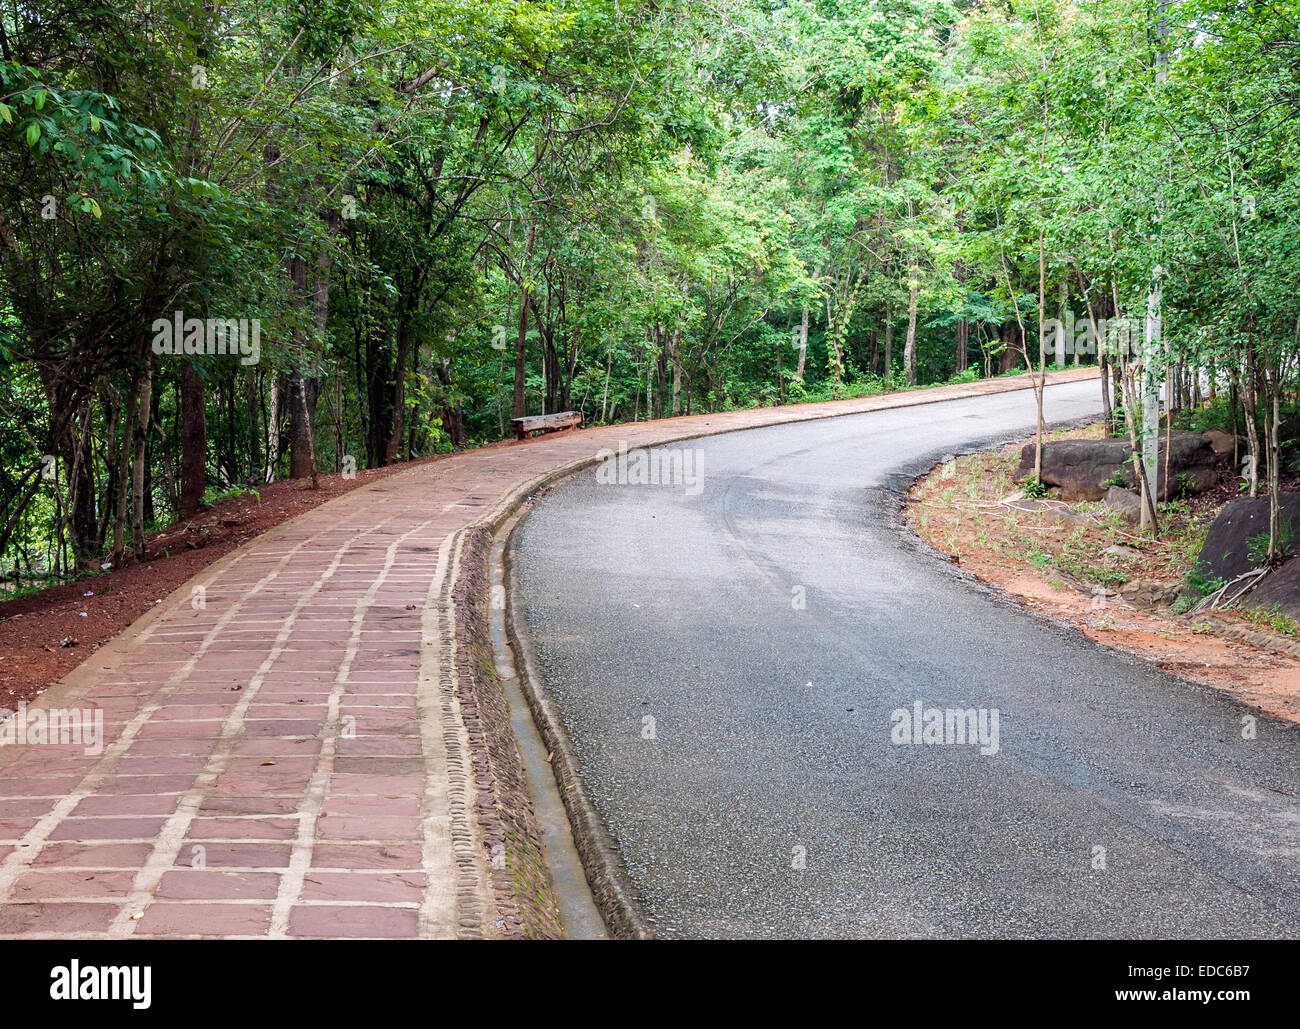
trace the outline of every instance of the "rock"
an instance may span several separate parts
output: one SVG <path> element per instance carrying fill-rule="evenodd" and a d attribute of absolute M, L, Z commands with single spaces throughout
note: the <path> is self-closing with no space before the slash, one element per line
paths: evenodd
<path fill-rule="evenodd" d="M 1043 444 L 1042 481 L 1049 486 L 1057 487 L 1063 500 L 1099 500 L 1104 498 L 1110 486 L 1121 483 L 1130 490 L 1138 487 L 1136 474 L 1128 458 L 1132 448 L 1126 439 L 1109 438 L 1100 440 L 1063 440 Z M 1159 498 L 1165 500 L 1184 490 L 1193 494 L 1206 491 L 1218 483 L 1223 470 L 1209 439 L 1205 435 L 1188 432 L 1174 432 L 1170 441 L 1168 468 L 1170 482 L 1166 482 L 1165 435 L 1161 433 L 1158 460 Z M 1035 444 L 1029 443 L 1022 449 L 1017 478 L 1022 479 L 1033 474 Z"/>
<path fill-rule="evenodd" d="M 1110 486 L 1106 493 L 1105 500 L 1107 508 L 1115 512 L 1125 521 L 1136 524 L 1140 521 L 1141 513 L 1141 500 L 1138 494 L 1118 486 Z M 1130 555 L 1137 553 L 1129 550 Z M 1108 552 L 1118 549 L 1113 547 Z"/>
<path fill-rule="evenodd" d="M 1071 510 L 1059 501 L 1019 498 L 1007 503 L 1013 509 L 1022 512 L 1037 515 L 1041 521 L 1051 524 L 1083 525 L 1088 523 L 1087 516 Z"/>
<path fill-rule="evenodd" d="M 1245 452 L 1247 445 L 1243 439 L 1218 430 L 1210 429 L 1203 434 L 1210 444 L 1217 458 L 1224 462 L 1232 464 L 1234 452 L 1240 454 Z"/>
<path fill-rule="evenodd" d="M 1133 558 L 1141 556 L 1141 552 L 1131 547 L 1126 546 L 1119 544 L 1107 547 L 1103 553 L 1107 555 L 1125 558 Z"/>
<path fill-rule="evenodd" d="M 1099 440 L 1066 440 L 1044 443 L 1042 455 L 1042 482 L 1059 488 L 1063 500 L 1097 500 L 1104 497 L 1109 481 L 1122 474 L 1123 462 L 1129 452 L 1128 442 L 1118 439 Z M 1035 445 L 1031 443 L 1024 446 L 1017 474 L 1017 480 L 1033 475 Z"/>
<path fill-rule="evenodd" d="M 1268 533 L 1270 505 L 1268 496 L 1253 498 L 1237 498 L 1225 505 L 1209 528 L 1199 556 L 1199 568 L 1207 578 L 1233 579 L 1257 566 L 1249 557 L 1251 540 Z M 1300 493 L 1282 492 L 1279 497 L 1281 509 L 1280 523 L 1285 533 L 1289 526 L 1293 537 L 1300 536 Z"/>
<path fill-rule="evenodd" d="M 1198 560 L 1200 570 L 1205 577 L 1232 580 L 1256 567 L 1258 563 L 1250 558 L 1250 549 L 1257 549 L 1257 558 L 1266 545 L 1269 522 L 1270 505 L 1268 496 L 1253 498 L 1238 498 L 1225 505 L 1209 529 Z M 1300 620 L 1300 557 L 1292 557 L 1263 577 L 1253 589 L 1237 602 L 1243 607 L 1276 608 L 1289 617 Z M 1280 510 L 1280 525 L 1283 533 L 1291 536 L 1293 546 L 1300 538 L 1300 493 L 1284 492 L 1279 494 Z"/>
<path fill-rule="evenodd" d="M 1044 513 L 1043 520 L 1050 524 L 1055 524 L 1075 526 L 1086 526 L 1089 520 L 1087 516 L 1076 512 L 1064 509 L 1058 509 L 1054 511 Z"/>
<path fill-rule="evenodd" d="M 1293 557 L 1286 561 L 1263 578 L 1257 587 L 1244 597 L 1242 603 L 1247 606 L 1266 608 L 1274 607 L 1293 619 L 1300 621 L 1300 557 Z"/>

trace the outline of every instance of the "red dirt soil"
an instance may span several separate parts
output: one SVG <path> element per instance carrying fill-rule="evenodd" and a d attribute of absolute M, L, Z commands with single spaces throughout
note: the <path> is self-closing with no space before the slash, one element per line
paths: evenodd
<path fill-rule="evenodd" d="M 1300 724 L 1300 660 L 1216 634 L 1214 626 L 1201 618 L 1174 615 L 1166 605 L 1141 608 L 1116 595 L 1099 607 L 1095 598 L 1061 583 L 1057 570 L 1034 567 L 1022 548 L 1000 546 L 1011 537 L 1003 521 L 968 502 L 935 502 L 945 488 L 957 489 L 959 482 L 943 464 L 918 481 L 909 496 L 908 515 L 911 526 L 929 544 L 953 557 L 960 567 L 983 582 L 1000 589 L 1025 606 L 1075 627 L 1099 644 L 1134 655 L 1180 677 L 1214 687 L 1267 714 Z M 1003 468 L 1014 468 L 1020 448 L 1018 444 L 956 461 L 953 466 L 970 481 L 972 467 L 979 483 L 1001 494 L 987 468 L 976 465 L 981 459 L 1000 460 Z M 1233 482 L 1196 500 L 1215 509 L 1240 492 Z M 1170 579 L 1160 571 L 1161 561 L 1148 558 L 1134 570 L 1147 579 Z M 1042 533 L 1066 533 L 1062 528 L 1039 524 Z M 919 513 L 924 507 L 927 515 L 923 523 Z"/>

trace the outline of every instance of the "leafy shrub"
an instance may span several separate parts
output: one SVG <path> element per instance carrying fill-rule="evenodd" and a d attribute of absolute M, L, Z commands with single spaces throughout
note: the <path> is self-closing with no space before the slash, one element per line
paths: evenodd
<path fill-rule="evenodd" d="M 1202 563 L 1198 561 L 1188 572 L 1185 578 L 1185 585 L 1188 591 L 1188 596 L 1194 599 L 1198 599 L 1209 595 L 1220 589 L 1227 584 L 1227 580 L 1219 576 L 1210 576 Z"/>
<path fill-rule="evenodd" d="M 1257 567 L 1263 565 L 1267 559 L 1269 548 L 1269 532 L 1262 532 L 1251 537 L 1247 541 L 1247 557 L 1251 564 Z M 1279 527 L 1277 542 L 1277 552 L 1279 556 L 1284 556 L 1291 552 L 1294 542 L 1294 531 L 1289 521 L 1285 521 Z"/>

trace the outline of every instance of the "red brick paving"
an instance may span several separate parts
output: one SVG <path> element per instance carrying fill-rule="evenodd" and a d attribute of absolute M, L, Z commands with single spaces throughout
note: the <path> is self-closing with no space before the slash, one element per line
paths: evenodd
<path fill-rule="evenodd" d="M 76 746 L 31 744 L 0 749 L 0 936 L 108 938 L 133 936 L 406 937 L 492 936 L 495 922 L 485 851 L 469 813 L 469 741 L 458 715 L 450 593 L 464 529 L 495 514 L 539 479 L 626 440 L 629 448 L 722 431 L 1024 388 L 1025 382 L 997 380 L 837 403 L 725 413 L 565 433 L 518 446 L 470 452 L 377 481 L 281 525 L 200 574 L 204 603 L 194 606 L 187 583 L 144 626 L 97 653 L 37 705 L 102 711 L 105 749 L 93 755 Z M 1096 374 L 1087 369 L 1055 377 L 1058 382 Z"/>

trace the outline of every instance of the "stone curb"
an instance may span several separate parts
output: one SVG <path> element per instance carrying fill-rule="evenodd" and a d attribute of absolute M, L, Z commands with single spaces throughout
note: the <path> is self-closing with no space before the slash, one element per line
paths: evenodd
<path fill-rule="evenodd" d="M 550 755 L 551 767 L 567 812 L 574 839 L 592 894 L 612 936 L 617 939 L 652 939 L 654 934 L 648 914 L 635 894 L 635 888 L 615 845 L 581 778 L 572 742 L 549 696 L 543 686 L 534 651 L 518 624 L 519 601 L 516 572 L 508 539 L 505 550 L 506 598 L 506 627 L 509 644 L 514 652 L 519 683 Z"/>
<path fill-rule="evenodd" d="M 1214 634 L 1248 644 L 1281 656 L 1300 659 L 1300 641 L 1294 641 L 1258 630 L 1246 627 L 1208 612 L 1201 612 L 1193 617 L 1197 620 L 1207 621 L 1214 626 Z"/>

